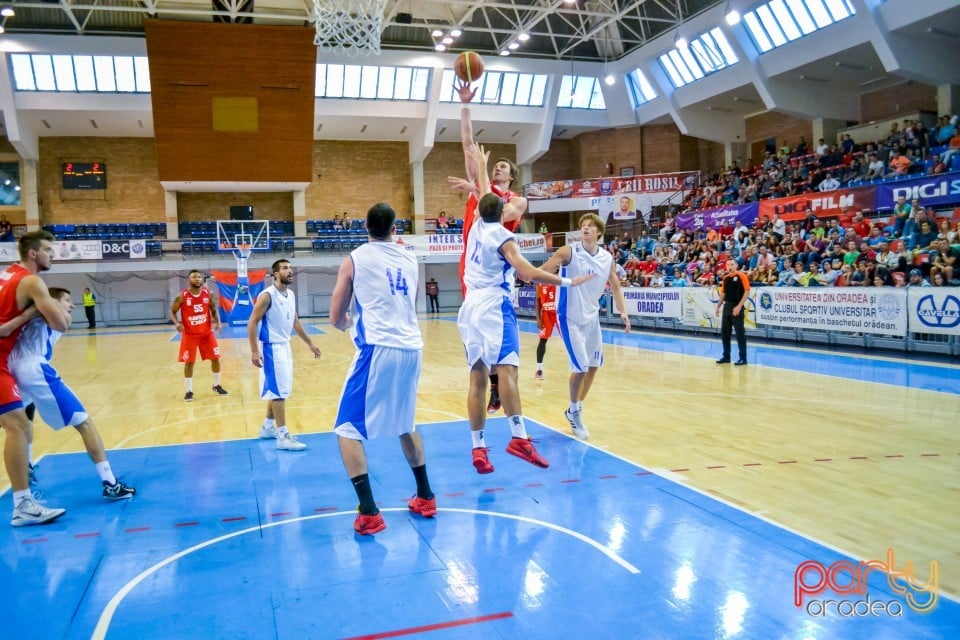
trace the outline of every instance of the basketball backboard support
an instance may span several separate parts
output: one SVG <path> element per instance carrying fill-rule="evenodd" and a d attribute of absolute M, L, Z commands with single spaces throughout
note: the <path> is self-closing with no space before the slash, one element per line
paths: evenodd
<path fill-rule="evenodd" d="M 217 247 L 220 252 L 232 252 L 237 260 L 238 277 L 247 278 L 247 260 L 254 251 L 266 252 L 270 250 L 269 222 L 262 220 L 247 221 L 237 220 L 217 220 Z"/>

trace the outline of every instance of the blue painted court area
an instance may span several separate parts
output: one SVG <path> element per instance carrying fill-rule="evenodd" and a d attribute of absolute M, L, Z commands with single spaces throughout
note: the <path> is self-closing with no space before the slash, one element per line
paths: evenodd
<path fill-rule="evenodd" d="M 794 605 L 794 571 L 806 559 L 829 564 L 842 558 L 836 552 L 531 421 L 527 425 L 552 467 L 543 471 L 505 453 L 509 428 L 502 417 L 491 421 L 487 431 L 495 473 L 480 477 L 471 467 L 466 423 L 456 422 L 422 425 L 432 483 L 441 512 L 429 520 L 409 513 L 404 503 L 414 493 L 414 481 L 395 440 L 367 443 L 373 486 L 389 528 L 373 537 L 356 536 L 351 529 L 357 500 L 340 462 L 333 433 L 302 436 L 311 448 L 299 453 L 277 452 L 272 441 L 251 440 L 111 451 L 112 466 L 140 491 L 131 502 L 102 503 L 95 472 L 84 453 L 47 456 L 40 467 L 40 487 L 69 513 L 52 525 L 19 529 L 0 525 L 0 581 L 7 597 L 0 599 L 5 638 L 521 638 L 526 639 L 589 638 L 951 638 L 960 626 L 960 605 L 942 597 L 931 614 L 914 613 L 875 570 L 869 578 L 869 599 L 899 603 L 902 616 L 815 616 Z M 829 594 L 833 600 L 862 598 Z M 9 510 L 8 491 L 1 502 Z"/>

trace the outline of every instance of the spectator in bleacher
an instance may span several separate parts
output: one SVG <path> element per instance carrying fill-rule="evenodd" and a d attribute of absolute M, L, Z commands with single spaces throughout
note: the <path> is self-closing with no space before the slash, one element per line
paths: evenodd
<path fill-rule="evenodd" d="M 893 211 L 894 219 L 893 235 L 896 237 L 901 237 L 903 233 L 906 223 L 910 216 L 911 210 L 911 204 L 906 202 L 906 197 L 902 195 L 898 199 Z"/>
<path fill-rule="evenodd" d="M 855 143 L 851 138 L 850 134 L 844 134 L 842 139 L 841 146 L 842 150 L 844 154 L 848 154 L 853 153 L 855 147 Z"/>
<path fill-rule="evenodd" d="M 822 138 L 820 138 L 816 147 L 815 151 L 815 155 L 819 157 L 824 155 L 828 153 L 829 149 L 829 145 L 824 142 L 826 141 Z"/>
<path fill-rule="evenodd" d="M 909 158 L 903 154 L 898 150 L 893 150 L 891 158 L 889 162 L 889 170 L 885 177 L 888 178 L 896 178 L 906 176 L 909 172 L 910 168 L 912 164 Z"/>
<path fill-rule="evenodd" d="M 679 267 L 673 267 L 673 277 L 668 286 L 677 287 L 683 287 L 688 286 L 689 283 L 687 282 L 685 274 Z"/>
<path fill-rule="evenodd" d="M 829 168 L 838 166 L 843 163 L 843 155 L 836 144 L 830 146 L 828 152 L 821 157 L 818 166 L 822 168 Z"/>
<path fill-rule="evenodd" d="M 937 140 L 940 145 L 946 145 L 954 135 L 956 131 L 955 125 L 949 116 L 941 116 L 940 121 L 941 123 L 937 132 Z"/>
<path fill-rule="evenodd" d="M 878 264 L 892 271 L 904 268 L 901 265 L 902 259 L 899 253 L 890 250 L 888 241 L 884 240 L 878 244 L 875 258 Z"/>
<path fill-rule="evenodd" d="M 770 231 L 777 237 L 778 241 L 782 241 L 785 237 L 786 233 L 786 223 L 782 220 L 778 214 L 775 214 L 772 222 Z"/>
<path fill-rule="evenodd" d="M 857 212 L 854 216 L 851 228 L 858 238 L 863 238 L 868 237 L 873 226 L 869 220 L 865 218 L 862 212 Z"/>
<path fill-rule="evenodd" d="M 840 188 L 840 182 L 835 178 L 834 178 L 831 172 L 827 172 L 823 180 L 819 184 L 817 188 L 821 192 L 833 191 Z"/>
<path fill-rule="evenodd" d="M 808 265 L 820 261 L 821 257 L 827 247 L 827 242 L 815 234 L 811 233 L 805 242 L 804 251 L 798 256 L 801 262 Z"/>
<path fill-rule="evenodd" d="M 960 256 L 960 245 L 950 245 L 947 240 L 942 239 L 938 239 L 935 244 L 936 253 L 933 257 L 931 268 L 931 273 L 942 273 L 948 283 L 954 281 L 955 271 L 955 267 Z"/>
<path fill-rule="evenodd" d="M 935 154 L 932 159 L 928 174 L 933 175 L 939 174 L 943 173 L 947 171 L 947 166 L 941 159 L 940 155 Z"/>
<path fill-rule="evenodd" d="M 938 238 L 942 240 L 946 240 L 949 244 L 953 244 L 957 242 L 958 234 L 957 229 L 951 226 L 951 222 L 948 218 L 944 218 L 940 221 L 939 228 Z"/>
<path fill-rule="evenodd" d="M 882 242 L 886 239 L 884 234 L 879 226 L 874 225 L 871 229 L 869 234 L 865 239 L 869 246 L 874 247 L 878 246 Z"/>
<path fill-rule="evenodd" d="M 864 180 L 871 180 L 881 178 L 883 177 L 885 170 L 885 166 L 883 161 L 879 159 L 878 155 L 875 153 L 869 154 L 869 164 L 867 168 L 867 171 L 864 176 Z"/>
<path fill-rule="evenodd" d="M 942 162 L 947 169 L 950 165 L 950 162 L 954 155 L 960 153 L 960 132 L 956 132 L 953 136 L 951 136 L 948 142 L 948 149 L 944 152 Z"/>
<path fill-rule="evenodd" d="M 835 286 L 851 286 L 853 283 L 853 265 L 843 264 L 841 266 L 841 276 L 835 281 Z"/>
<path fill-rule="evenodd" d="M 803 265 L 798 259 L 792 266 L 792 270 L 788 270 L 785 268 L 783 272 L 781 272 L 778 278 L 777 286 L 802 286 L 801 279 L 804 275 L 804 270 Z"/>
<path fill-rule="evenodd" d="M 937 239 L 937 232 L 933 227 L 932 222 L 928 219 L 924 218 L 919 224 L 919 229 L 914 232 L 911 236 L 912 240 L 907 248 L 916 254 L 921 253 L 929 253 L 932 249 L 932 245 Z"/>
<path fill-rule="evenodd" d="M 15 240 L 12 228 L 12 224 L 6 219 L 5 215 L 0 214 L 0 242 L 14 242 Z"/>
<path fill-rule="evenodd" d="M 910 287 L 928 287 L 932 285 L 923 278 L 922 271 L 918 268 L 913 268 L 909 273 L 909 280 L 907 286 Z"/>
<path fill-rule="evenodd" d="M 846 248 L 843 255 L 843 264 L 855 265 L 860 255 L 860 253 L 857 248 L 857 243 L 853 240 L 849 240 L 846 245 Z"/>
<path fill-rule="evenodd" d="M 339 231 L 343 229 L 343 224 L 341 219 L 339 215 L 335 215 L 333 221 L 333 230 Z"/>
<path fill-rule="evenodd" d="M 802 286 L 813 287 L 817 287 L 824 286 L 820 279 L 819 262 L 810 262 L 806 273 L 801 276 L 801 282 Z"/>
<path fill-rule="evenodd" d="M 650 237 L 645 225 L 644 225 L 634 244 L 635 249 L 639 257 L 643 257 L 653 252 L 656 242 L 654 238 Z"/>
<path fill-rule="evenodd" d="M 793 155 L 796 157 L 801 157 L 806 155 L 809 153 L 808 148 L 808 144 L 802 135 L 797 145 Z"/>
<path fill-rule="evenodd" d="M 350 230 L 352 225 L 352 221 L 348 213 L 349 212 L 344 211 L 342 217 L 342 225 L 345 230 Z"/>
<path fill-rule="evenodd" d="M 446 233 L 449 229 L 449 225 L 445 211 L 442 209 L 437 219 L 437 231 L 440 233 Z"/>
<path fill-rule="evenodd" d="M 932 274 L 931 279 L 931 286 L 949 286 L 949 285 L 942 272 L 937 272 Z"/>
<path fill-rule="evenodd" d="M 839 270 L 834 268 L 835 264 L 838 268 L 840 265 L 840 261 L 835 261 L 835 263 L 830 260 L 825 260 L 821 262 L 821 271 L 818 277 L 820 283 L 824 286 L 835 286 L 837 280 L 841 274 Z"/>

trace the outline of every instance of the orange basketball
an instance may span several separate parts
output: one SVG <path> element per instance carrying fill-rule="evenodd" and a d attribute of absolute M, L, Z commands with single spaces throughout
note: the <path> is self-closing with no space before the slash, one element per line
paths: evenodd
<path fill-rule="evenodd" d="M 454 65 L 455 74 L 463 81 L 468 83 L 476 81 L 482 75 L 484 68 L 484 64 L 482 58 L 476 52 L 470 51 L 465 51 L 456 58 Z"/>

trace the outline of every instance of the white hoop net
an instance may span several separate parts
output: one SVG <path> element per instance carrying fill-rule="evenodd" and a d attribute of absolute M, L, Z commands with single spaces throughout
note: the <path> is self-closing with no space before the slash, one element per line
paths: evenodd
<path fill-rule="evenodd" d="M 313 0 L 316 33 L 315 45 L 342 52 L 352 56 L 376 54 L 380 53 L 381 36 L 386 0 Z"/>

